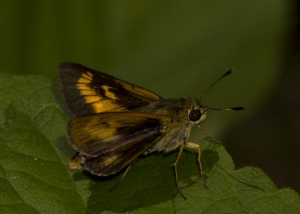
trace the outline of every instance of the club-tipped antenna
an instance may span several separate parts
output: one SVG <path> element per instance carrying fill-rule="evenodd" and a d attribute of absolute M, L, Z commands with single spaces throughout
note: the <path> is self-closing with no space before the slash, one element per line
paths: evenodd
<path fill-rule="evenodd" d="M 232 73 L 234 70 L 234 68 L 232 68 L 232 69 L 228 71 L 220 78 L 216 81 L 204 92 L 200 98 L 200 101 L 202 99 L 213 86 L 219 82 L 225 77 Z M 233 110 L 235 109 L 230 109 Z"/>
<path fill-rule="evenodd" d="M 236 111 L 240 110 L 244 110 L 244 107 L 240 107 L 226 108 L 220 109 L 222 108 L 211 108 L 207 107 L 207 109 L 214 110 L 238 110 Z"/>

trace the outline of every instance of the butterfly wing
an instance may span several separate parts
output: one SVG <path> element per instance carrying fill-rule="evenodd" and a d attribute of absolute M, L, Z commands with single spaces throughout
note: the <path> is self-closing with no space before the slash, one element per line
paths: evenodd
<path fill-rule="evenodd" d="M 132 110 L 138 107 L 146 105 L 154 101 L 162 99 L 163 98 L 143 88 L 126 82 L 104 73 L 96 71 L 76 63 L 65 62 L 59 65 L 59 81 L 62 88 L 67 105 L 70 111 L 77 117 L 85 115 L 111 111 L 125 111 Z"/>
<path fill-rule="evenodd" d="M 92 173 L 98 175 L 107 175 L 116 173 L 133 162 L 150 147 L 165 135 L 167 131 L 167 126 L 164 124 L 171 123 L 171 118 L 163 115 L 149 113 L 131 112 L 108 112 L 100 114 L 90 115 L 76 118 L 69 122 L 67 129 L 67 135 L 72 146 L 82 155 L 84 167 Z"/>

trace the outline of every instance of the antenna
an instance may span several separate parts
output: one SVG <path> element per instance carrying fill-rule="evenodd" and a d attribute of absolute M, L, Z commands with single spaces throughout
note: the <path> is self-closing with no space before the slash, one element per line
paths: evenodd
<path fill-rule="evenodd" d="M 207 109 L 214 110 L 244 110 L 244 107 L 240 107 L 226 108 L 222 109 L 216 108 L 211 108 L 207 107 Z"/>
<path fill-rule="evenodd" d="M 230 74 L 234 71 L 234 68 L 232 68 L 232 69 L 228 71 L 220 78 L 211 85 L 202 95 L 199 100 L 201 100 L 207 93 L 210 89 L 224 78 Z M 234 110 L 238 111 L 240 110 L 244 110 L 244 107 L 238 107 L 226 108 L 220 109 L 222 108 L 212 108 L 205 106 L 206 109 L 215 110 Z M 197 125 L 201 132 L 207 136 L 209 140 L 217 144 L 219 144 L 219 142 L 218 142 L 212 138 L 205 132 L 200 124 Z"/>
<path fill-rule="evenodd" d="M 232 68 L 232 69 L 228 71 L 220 78 L 211 85 L 202 95 L 199 100 L 201 100 L 212 87 L 219 82 L 224 78 L 230 74 L 234 71 L 234 68 Z"/>
<path fill-rule="evenodd" d="M 230 74 L 234 71 L 234 68 L 232 68 L 232 69 L 228 71 L 220 78 L 211 85 L 202 95 L 199 100 L 201 100 L 207 93 L 210 89 L 224 78 Z M 244 107 L 240 107 L 226 108 L 221 109 L 219 108 L 212 108 L 206 107 L 207 109 L 214 110 L 244 110 Z"/>

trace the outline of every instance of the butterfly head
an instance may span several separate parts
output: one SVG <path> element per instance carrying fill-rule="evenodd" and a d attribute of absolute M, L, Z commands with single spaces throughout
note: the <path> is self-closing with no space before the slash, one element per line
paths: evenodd
<path fill-rule="evenodd" d="M 197 125 L 201 123 L 206 117 L 208 109 L 207 107 L 201 104 L 200 100 L 195 100 L 192 105 L 188 111 L 188 118 L 191 124 L 193 125 Z"/>

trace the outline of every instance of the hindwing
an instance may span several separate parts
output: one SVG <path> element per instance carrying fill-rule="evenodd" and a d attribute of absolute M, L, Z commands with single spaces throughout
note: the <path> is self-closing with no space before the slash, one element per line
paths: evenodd
<path fill-rule="evenodd" d="M 94 174 L 101 175 L 105 175 L 114 174 L 130 164 L 146 151 L 150 146 L 154 144 L 166 134 L 168 130 L 167 126 L 163 124 L 171 123 L 171 118 L 163 115 L 149 113 L 131 112 L 108 112 L 99 114 L 83 116 L 83 117 L 76 118 L 69 122 L 67 129 L 67 135 L 71 144 L 83 157 L 83 164 L 85 168 Z"/>

